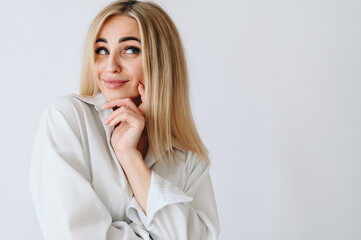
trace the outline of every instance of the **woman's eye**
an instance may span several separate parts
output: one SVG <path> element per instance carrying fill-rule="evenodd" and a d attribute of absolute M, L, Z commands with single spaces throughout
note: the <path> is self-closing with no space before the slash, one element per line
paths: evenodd
<path fill-rule="evenodd" d="M 105 48 L 104 47 L 100 47 L 96 49 L 95 53 L 101 55 L 109 55 L 109 51 Z"/>
<path fill-rule="evenodd" d="M 140 53 L 140 49 L 136 47 L 128 47 L 124 49 L 123 53 L 128 54 L 138 54 Z"/>

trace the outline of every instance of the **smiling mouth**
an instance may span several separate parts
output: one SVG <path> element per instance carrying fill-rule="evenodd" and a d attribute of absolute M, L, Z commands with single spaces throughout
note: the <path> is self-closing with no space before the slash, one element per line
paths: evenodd
<path fill-rule="evenodd" d="M 116 89 L 121 87 L 125 85 L 129 80 L 124 80 L 108 79 L 104 79 L 103 82 L 104 82 L 104 86 L 111 89 Z"/>

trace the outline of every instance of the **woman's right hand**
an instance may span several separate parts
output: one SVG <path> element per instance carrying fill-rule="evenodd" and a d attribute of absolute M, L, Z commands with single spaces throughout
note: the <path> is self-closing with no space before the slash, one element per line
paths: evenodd
<path fill-rule="evenodd" d="M 141 153 L 137 148 L 141 136 L 145 126 L 144 107 L 144 95 L 145 91 L 143 85 L 139 83 L 138 88 L 142 102 L 138 108 L 131 99 L 118 99 L 105 104 L 104 107 L 108 109 L 115 107 L 120 107 L 108 116 L 108 118 L 103 122 L 106 124 L 114 125 L 115 127 L 111 137 L 111 144 L 115 152 L 116 156 L 126 175 L 135 197 L 144 213 L 146 213 L 148 195 L 152 173 L 145 163 Z"/>
<path fill-rule="evenodd" d="M 114 130 L 111 137 L 111 144 L 113 148 L 116 153 L 124 153 L 128 152 L 137 151 L 137 146 L 145 126 L 144 105 L 144 98 L 145 90 L 143 85 L 139 82 L 138 89 L 139 93 L 141 97 L 142 102 L 138 108 L 130 98 L 113 100 L 103 105 L 107 109 L 119 107 L 113 112 L 105 119 L 104 124 L 116 126 Z M 120 159 L 117 160 L 121 161 Z"/>

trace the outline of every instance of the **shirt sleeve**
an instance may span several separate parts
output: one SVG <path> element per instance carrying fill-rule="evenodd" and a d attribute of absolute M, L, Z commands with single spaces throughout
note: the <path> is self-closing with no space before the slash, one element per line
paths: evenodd
<path fill-rule="evenodd" d="M 91 185 L 91 170 L 82 146 L 79 124 L 75 117 L 65 113 L 61 105 L 54 103 L 47 108 L 42 117 L 33 148 L 30 171 L 30 190 L 35 206 L 43 234 L 45 239 L 58 240 L 70 239 L 91 240 L 150 239 L 149 234 L 145 229 L 131 222 L 119 221 L 113 221 L 110 213 L 94 191 Z"/>
<path fill-rule="evenodd" d="M 194 155 L 187 163 L 187 168 L 189 175 L 187 179 L 187 183 L 184 190 L 181 189 L 152 171 L 151 182 L 148 197 L 146 216 L 135 199 L 133 199 L 127 209 L 127 214 L 129 218 L 145 227 L 154 240 L 162 239 L 173 240 L 194 240 L 209 240 L 217 239 L 219 232 L 219 224 L 217 211 L 213 189 L 209 172 L 209 164 L 199 161 L 198 155 Z"/>

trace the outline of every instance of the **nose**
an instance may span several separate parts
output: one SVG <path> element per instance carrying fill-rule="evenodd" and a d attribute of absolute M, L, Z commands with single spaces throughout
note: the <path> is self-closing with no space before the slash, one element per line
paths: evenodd
<path fill-rule="evenodd" d="M 121 68 L 120 64 L 119 59 L 116 54 L 110 54 L 108 58 L 106 69 L 106 71 L 111 72 L 121 72 Z"/>

